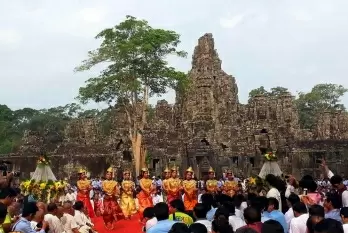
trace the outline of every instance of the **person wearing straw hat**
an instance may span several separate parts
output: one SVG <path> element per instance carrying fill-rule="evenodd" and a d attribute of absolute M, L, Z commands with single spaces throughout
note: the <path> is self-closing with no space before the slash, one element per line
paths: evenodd
<path fill-rule="evenodd" d="M 125 219 L 130 219 L 132 215 L 133 215 L 137 212 L 136 210 L 136 206 L 135 201 L 133 197 L 133 195 L 135 188 L 135 184 L 131 179 L 131 174 L 129 170 L 125 170 L 123 173 L 123 180 L 121 184 L 121 189 L 122 189 L 121 193 L 120 206 L 124 215 Z"/>
<path fill-rule="evenodd" d="M 166 202 L 167 200 L 167 194 L 169 186 L 169 180 L 171 173 L 170 175 L 170 170 L 166 167 L 163 173 L 163 178 L 164 178 L 162 183 L 162 187 L 163 201 Z"/>
<path fill-rule="evenodd" d="M 152 194 L 154 194 L 156 190 L 156 186 L 154 185 L 152 181 L 149 177 L 149 170 L 146 168 L 142 168 L 141 171 L 141 178 L 139 181 L 140 186 L 141 190 L 140 191 L 137 195 L 139 206 L 138 212 L 141 220 L 143 219 L 143 213 L 145 209 L 149 207 L 153 207 L 152 196 Z"/>
<path fill-rule="evenodd" d="M 177 177 L 177 167 L 175 166 L 173 166 L 171 170 L 171 178 L 168 179 L 168 184 L 167 200 L 167 204 L 168 204 L 172 201 L 177 199 L 181 199 L 181 197 L 180 192 L 182 188 L 181 184 L 181 180 Z"/>
<path fill-rule="evenodd" d="M 198 201 L 197 190 L 197 183 L 193 178 L 194 171 L 193 171 L 192 167 L 190 167 L 186 170 L 185 175 L 185 179 L 182 184 L 183 185 L 184 195 L 184 202 L 185 210 L 188 211 L 192 211 Z"/>
<path fill-rule="evenodd" d="M 218 186 L 218 182 L 215 178 L 215 172 L 213 168 L 211 166 L 208 171 L 208 176 L 209 176 L 207 181 L 206 182 L 206 186 L 207 192 L 214 195 L 218 193 L 218 191 L 220 191 Z"/>
<path fill-rule="evenodd" d="M 113 227 L 114 222 L 123 218 L 123 213 L 120 207 L 117 202 L 117 196 L 119 193 L 118 187 L 118 183 L 114 180 L 113 179 L 113 168 L 111 167 L 107 169 L 105 177 L 106 178 L 102 183 L 102 189 L 104 193 L 103 204 L 104 211 L 103 214 L 103 218 L 105 226 L 108 230 L 112 230 L 114 226 Z"/>
<path fill-rule="evenodd" d="M 78 172 L 79 178 L 79 179 L 77 182 L 77 189 L 78 187 L 77 196 L 77 201 L 82 201 L 84 205 L 85 208 L 87 209 L 88 215 L 91 218 L 95 217 L 95 214 L 91 203 L 90 196 L 90 192 L 92 188 L 91 181 L 87 179 L 87 172 L 86 170 L 81 168 Z"/>

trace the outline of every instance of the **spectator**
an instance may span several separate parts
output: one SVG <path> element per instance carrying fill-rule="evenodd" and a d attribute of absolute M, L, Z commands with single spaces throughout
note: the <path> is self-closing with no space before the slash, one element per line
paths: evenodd
<path fill-rule="evenodd" d="M 340 209 L 342 205 L 341 202 L 341 198 L 339 194 L 335 193 L 327 193 L 326 198 L 324 202 L 324 207 L 326 210 L 325 218 L 329 218 L 334 219 L 338 221 L 341 221 L 340 213 Z"/>
<path fill-rule="evenodd" d="M 210 194 L 208 193 L 204 193 L 201 198 L 202 202 L 206 207 L 208 211 L 206 216 L 207 220 L 212 221 L 214 219 L 214 215 L 217 208 L 215 206 L 214 197 Z"/>
<path fill-rule="evenodd" d="M 7 187 L 6 188 L 2 188 L 0 192 L 0 203 L 3 203 L 8 209 L 11 204 L 12 204 L 14 200 L 17 195 L 17 193 L 14 189 Z M 2 225 L 2 227 L 6 233 L 7 232 L 10 231 L 12 222 L 11 219 L 10 213 L 8 212 L 7 211 L 7 215 Z"/>
<path fill-rule="evenodd" d="M 253 197 L 248 201 L 250 202 L 250 206 L 256 208 L 261 214 L 261 222 L 266 222 L 264 221 L 270 220 L 270 218 L 264 214 L 265 210 L 267 207 L 267 198 L 262 196 L 255 196 L 257 197 Z"/>
<path fill-rule="evenodd" d="M 247 228 L 250 228 L 255 230 L 256 232 L 261 233 L 262 224 L 261 219 L 261 213 L 259 209 L 253 207 L 249 207 L 244 210 L 244 217 L 246 224 L 247 225 L 239 229 Z"/>
<path fill-rule="evenodd" d="M 50 203 L 49 205 L 48 203 L 47 209 L 48 213 L 44 216 L 44 220 L 48 223 L 49 227 L 49 233 L 60 233 L 64 231 L 61 223 L 59 218 L 57 217 L 58 213 L 58 208 L 56 204 L 54 203 Z"/>
<path fill-rule="evenodd" d="M 288 227 L 286 223 L 285 217 L 283 213 L 279 211 L 279 203 L 277 199 L 272 197 L 270 198 L 268 198 L 268 204 L 267 211 L 268 215 L 267 215 L 269 218 L 279 222 L 283 227 L 285 233 L 286 232 L 288 231 Z"/>
<path fill-rule="evenodd" d="M 324 207 L 323 207 L 319 205 L 312 205 L 309 209 L 309 217 L 307 221 L 307 228 L 309 232 L 310 233 L 314 233 L 314 226 L 319 222 L 324 219 L 325 215 Z"/>
<path fill-rule="evenodd" d="M 225 207 L 221 207 L 217 209 L 215 213 L 213 222 L 212 223 L 212 232 L 221 233 L 233 233 L 233 229 L 228 220 L 229 216 L 229 211 Z"/>
<path fill-rule="evenodd" d="M 348 207 L 343 207 L 342 209 L 341 207 L 340 213 L 343 225 L 343 229 L 345 233 L 348 233 Z"/>
<path fill-rule="evenodd" d="M 38 231 L 33 230 L 30 223 L 33 219 L 36 214 L 39 210 L 35 202 L 29 202 L 24 205 L 22 213 L 22 217 L 15 223 L 12 229 L 12 231 L 16 231 L 26 233 L 33 233 L 37 232 L 41 233 L 45 233 L 45 232 L 48 227 L 48 226 L 47 222 L 43 221 L 42 228 Z"/>
<path fill-rule="evenodd" d="M 212 225 L 211 221 L 207 220 L 206 218 L 207 214 L 207 210 L 205 206 L 201 203 L 197 203 L 193 210 L 194 217 L 196 218 L 196 222 L 195 223 L 203 224 L 206 228 L 208 232 L 211 232 Z"/>
<path fill-rule="evenodd" d="M 308 213 L 307 212 L 307 208 L 305 204 L 301 202 L 298 202 L 292 207 L 294 212 L 294 217 L 291 221 L 290 225 L 290 229 L 289 232 L 294 233 L 306 233 L 307 229 L 307 221 L 309 217 Z"/>
<path fill-rule="evenodd" d="M 7 215 L 7 206 L 5 204 L 1 203 L 0 204 L 0 225 L 1 223 L 0 228 L 0 233 L 5 233 L 5 231 L 2 225 L 4 222 Z M 8 232 L 7 230 L 6 232 Z"/>
<path fill-rule="evenodd" d="M 261 229 L 261 233 L 282 233 L 287 232 L 286 230 L 285 232 L 283 227 L 278 221 L 274 220 L 269 220 L 265 222 L 264 222 Z"/>
<path fill-rule="evenodd" d="M 177 199 L 170 202 L 170 206 L 173 210 L 173 213 L 169 216 L 169 220 L 173 220 L 175 221 L 182 222 L 189 226 L 190 225 L 194 222 L 193 221 L 192 217 L 185 213 L 185 207 L 183 202 L 181 199 Z"/>
<path fill-rule="evenodd" d="M 300 202 L 300 200 L 299 196 L 293 193 L 292 193 L 288 196 L 287 201 L 287 205 L 289 206 L 289 210 L 285 213 L 285 218 L 288 229 L 285 231 L 288 231 L 290 226 L 290 221 L 294 218 L 294 214 L 293 211 L 292 206 L 298 202 Z"/>
<path fill-rule="evenodd" d="M 332 175 L 334 174 L 330 171 L 329 171 L 330 182 L 333 188 L 337 189 L 341 196 L 341 202 L 343 207 L 348 207 L 348 191 L 346 187 L 343 183 L 343 178 L 338 175 Z M 331 172 L 331 175 L 330 173 Z"/>
<path fill-rule="evenodd" d="M 167 204 L 162 202 L 163 203 L 159 203 L 154 206 L 154 213 L 158 221 L 156 225 L 152 227 L 148 230 L 148 233 L 168 233 L 170 229 L 171 229 L 175 222 L 171 220 L 169 220 L 169 209 Z"/>
<path fill-rule="evenodd" d="M 67 233 L 78 233 L 79 231 L 79 227 L 74 218 L 74 215 L 75 213 L 73 208 L 71 202 L 65 202 L 63 206 L 63 211 L 64 213 L 61 219 L 64 231 Z"/>
<path fill-rule="evenodd" d="M 196 223 L 198 222 L 194 223 L 189 227 L 190 233 L 210 233 L 211 231 L 212 230 L 208 231 L 206 226 L 200 223 Z"/>
<path fill-rule="evenodd" d="M 154 208 L 155 207 L 148 207 L 144 210 L 143 215 L 145 223 L 145 230 L 146 232 L 152 227 L 157 224 L 157 218 L 155 217 Z"/>
<path fill-rule="evenodd" d="M 333 219 L 327 218 L 329 219 L 324 219 L 315 225 L 314 230 L 315 233 L 344 233 L 344 231 L 341 222 L 338 221 Z"/>
<path fill-rule="evenodd" d="M 233 203 L 232 202 L 228 202 L 223 205 L 229 210 L 229 222 L 233 229 L 235 231 L 240 228 L 246 225 L 245 221 L 241 218 L 235 215 L 235 211 L 236 209 Z M 244 213 L 244 210 L 243 211 Z"/>
<path fill-rule="evenodd" d="M 173 224 L 173 225 L 169 231 L 168 233 L 190 233 L 190 231 L 188 227 L 185 223 L 178 222 L 178 223 Z"/>

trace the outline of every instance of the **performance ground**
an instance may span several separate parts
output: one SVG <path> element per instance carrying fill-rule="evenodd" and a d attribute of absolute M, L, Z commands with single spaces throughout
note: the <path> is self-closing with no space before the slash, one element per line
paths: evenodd
<path fill-rule="evenodd" d="M 98 217 L 93 219 L 93 221 L 95 225 L 95 227 L 98 233 L 141 233 L 142 231 L 141 232 L 142 227 L 139 221 L 138 216 L 134 216 L 131 220 L 121 220 L 116 223 L 113 230 L 107 230 L 104 225 L 104 223 L 102 217 Z"/>

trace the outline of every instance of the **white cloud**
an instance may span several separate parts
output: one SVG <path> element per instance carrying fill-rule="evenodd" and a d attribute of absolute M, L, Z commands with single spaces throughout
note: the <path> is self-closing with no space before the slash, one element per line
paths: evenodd
<path fill-rule="evenodd" d="M 85 8 L 83 9 L 77 13 L 77 17 L 82 20 L 89 23 L 98 23 L 102 22 L 105 18 L 107 13 L 103 8 Z"/>
<path fill-rule="evenodd" d="M 294 19 L 300 21 L 311 21 L 313 19 L 311 14 L 308 12 L 304 10 L 294 10 L 296 11 L 292 12 Z"/>
<path fill-rule="evenodd" d="M 242 23 L 246 15 L 244 14 L 238 14 L 229 19 L 227 18 L 220 18 L 220 20 L 219 22 L 221 27 L 223 28 L 227 28 L 231 29 L 236 27 L 238 25 Z"/>
<path fill-rule="evenodd" d="M 15 30 L 7 29 L 0 29 L 0 46 L 3 45 L 8 46 L 12 46 L 18 44 L 21 40 L 21 36 L 19 32 Z"/>

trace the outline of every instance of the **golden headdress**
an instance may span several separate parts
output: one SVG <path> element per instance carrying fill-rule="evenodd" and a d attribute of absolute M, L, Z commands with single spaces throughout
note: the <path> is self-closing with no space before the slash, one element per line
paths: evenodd
<path fill-rule="evenodd" d="M 171 171 L 177 171 L 177 167 L 174 165 L 171 169 Z"/>
<path fill-rule="evenodd" d="M 86 173 L 86 170 L 82 168 L 80 168 L 78 172 L 78 174 Z"/>
<path fill-rule="evenodd" d="M 186 171 L 186 173 L 189 172 L 194 173 L 193 169 L 191 168 L 193 167 L 189 167 Z"/>
<path fill-rule="evenodd" d="M 210 166 L 209 170 L 207 171 L 210 173 L 215 173 L 214 169 Z"/>
<path fill-rule="evenodd" d="M 164 171 L 166 173 L 170 172 L 169 168 L 167 166 Z"/>
<path fill-rule="evenodd" d="M 146 169 L 145 167 L 140 170 L 143 172 L 148 172 L 149 171 L 147 167 Z"/>
<path fill-rule="evenodd" d="M 107 170 L 107 172 L 113 173 L 113 167 L 109 167 Z"/>
<path fill-rule="evenodd" d="M 233 171 L 230 169 L 229 168 L 226 172 L 226 175 L 231 174 L 233 175 Z"/>

